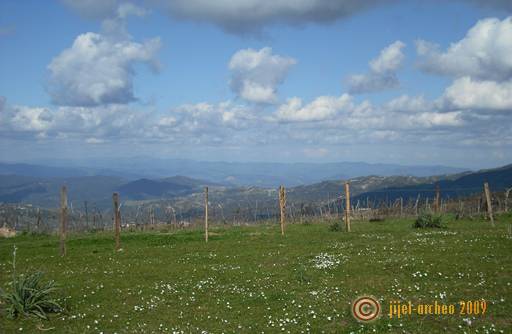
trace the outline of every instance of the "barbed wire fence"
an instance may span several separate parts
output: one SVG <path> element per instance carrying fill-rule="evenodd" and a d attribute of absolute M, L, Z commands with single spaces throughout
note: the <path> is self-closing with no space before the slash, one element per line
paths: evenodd
<path fill-rule="evenodd" d="M 391 218 L 408 218 L 415 217 L 424 210 L 437 211 L 443 214 L 453 214 L 456 218 L 471 217 L 480 217 L 486 213 L 486 202 L 481 187 L 456 187 L 443 189 L 436 209 L 436 189 L 412 190 L 408 188 L 396 188 L 373 191 L 367 195 L 363 194 L 352 197 L 350 214 L 353 220 L 383 220 Z M 121 227 L 125 230 L 149 230 L 163 228 L 176 229 L 199 228 L 203 226 L 204 218 L 204 205 L 199 201 L 179 199 L 165 199 L 146 201 L 138 203 L 127 202 L 120 199 Z M 278 223 L 280 216 L 279 199 L 271 193 L 268 198 L 252 200 L 249 196 L 227 201 L 217 200 L 212 192 L 208 203 L 210 225 L 240 225 L 266 223 Z M 53 233 L 59 229 L 59 209 L 48 209 L 29 204 L 12 204 L 2 203 L 0 207 L 0 226 L 23 232 L 44 233 Z M 345 198 L 343 194 L 326 193 L 324 200 L 305 201 L 295 194 L 291 193 L 285 211 L 288 223 L 310 223 L 322 220 L 342 220 L 345 212 Z M 74 202 L 70 200 L 67 212 L 68 218 L 68 231 L 75 233 L 114 230 L 114 214 L 112 209 L 103 208 L 93 201 Z M 512 187 L 499 192 L 492 193 L 492 204 L 495 213 L 508 212 L 511 208 L 509 197 Z"/>

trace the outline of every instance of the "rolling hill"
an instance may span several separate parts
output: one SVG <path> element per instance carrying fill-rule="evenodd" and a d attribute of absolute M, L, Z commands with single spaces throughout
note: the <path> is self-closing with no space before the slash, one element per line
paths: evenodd
<path fill-rule="evenodd" d="M 204 186 L 217 184 L 206 181 L 194 179 L 182 176 L 176 176 L 163 179 L 154 180 L 146 179 L 139 179 L 119 186 L 116 190 L 118 191 L 126 198 L 137 200 L 148 199 L 159 197 L 167 198 L 188 195 L 197 192 L 202 192 Z"/>
<path fill-rule="evenodd" d="M 13 175 L 0 175 L 0 202 L 13 203 L 28 203 L 45 207 L 58 207 L 59 187 L 65 183 L 68 187 L 68 197 L 72 205 L 81 206 L 87 201 L 100 209 L 109 209 L 111 205 L 111 196 L 114 191 L 120 192 L 122 200 L 153 202 L 165 201 L 185 210 L 201 206 L 203 199 L 203 187 L 207 185 L 211 187 L 210 192 L 212 205 L 234 212 L 242 207 L 253 207 L 259 210 L 275 210 L 277 194 L 276 188 L 235 186 L 229 187 L 218 183 L 181 176 L 153 179 L 144 178 L 132 180 L 109 176 L 88 176 L 61 178 L 47 178 Z M 512 186 L 512 164 L 500 168 L 456 174 L 424 177 L 410 176 L 365 176 L 350 179 L 352 199 L 391 200 L 401 197 L 405 199 L 414 198 L 419 194 L 423 197 L 434 197 L 436 183 L 440 185 L 442 197 L 463 196 L 481 192 L 483 182 L 487 181 L 494 192 Z M 334 201 L 342 196 L 344 179 L 333 180 L 287 188 L 288 204 L 293 205 L 321 205 Z"/>
<path fill-rule="evenodd" d="M 56 167 L 41 165 L 0 163 L 0 174 L 5 174 L 48 178 L 59 177 L 108 176 L 120 177 L 132 181 L 143 178 L 148 179 L 160 179 L 173 175 L 182 175 L 189 178 L 198 179 L 204 179 L 229 186 L 243 186 L 276 187 L 282 184 L 288 187 L 311 184 L 327 180 L 352 178 L 370 175 L 389 176 L 407 176 L 424 177 L 434 175 L 443 175 L 463 172 L 465 169 L 442 166 L 408 166 L 393 164 L 375 164 L 360 162 L 315 163 L 279 163 L 257 162 L 226 162 L 183 160 L 177 159 L 160 159 L 144 157 L 111 160 L 83 161 L 84 166 Z"/>
<path fill-rule="evenodd" d="M 483 170 L 472 173 L 465 173 L 446 178 L 434 179 L 430 181 L 415 185 L 395 185 L 383 187 L 374 191 L 370 190 L 359 194 L 361 198 L 369 197 L 377 200 L 381 200 L 385 198 L 389 200 L 394 200 L 401 197 L 406 198 L 413 198 L 419 195 L 423 197 L 434 197 L 436 185 L 439 185 L 442 198 L 450 198 L 464 196 L 483 192 L 483 182 L 488 182 L 490 187 L 491 191 L 502 191 L 508 188 L 512 187 L 512 165 L 507 165 L 499 168 Z"/>

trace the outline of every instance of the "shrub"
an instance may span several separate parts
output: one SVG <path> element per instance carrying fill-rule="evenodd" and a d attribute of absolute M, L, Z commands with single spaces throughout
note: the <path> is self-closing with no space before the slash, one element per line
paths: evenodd
<path fill-rule="evenodd" d="M 333 223 L 329 226 L 329 230 L 335 232 L 343 231 L 343 227 L 341 223 L 339 222 L 335 222 Z"/>
<path fill-rule="evenodd" d="M 33 316 L 44 319 L 48 319 L 47 313 L 53 312 L 57 313 L 63 310 L 56 300 L 52 296 L 57 289 L 55 284 L 52 280 L 43 284 L 42 279 L 43 273 L 38 272 L 24 276 L 25 275 L 16 276 L 16 245 L 13 252 L 13 272 L 12 291 L 5 291 L 0 288 L 0 298 L 5 305 L 8 317 L 15 319 L 20 315 L 27 316 Z"/>
<path fill-rule="evenodd" d="M 413 226 L 415 228 L 441 228 L 445 227 L 442 215 L 437 214 L 433 214 L 433 213 L 429 211 L 425 211 L 420 213 Z"/>

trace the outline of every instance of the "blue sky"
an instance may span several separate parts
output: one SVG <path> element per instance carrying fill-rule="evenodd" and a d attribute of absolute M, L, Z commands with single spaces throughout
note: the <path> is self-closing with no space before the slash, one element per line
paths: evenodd
<path fill-rule="evenodd" d="M 0 2 L 0 155 L 6 161 L 37 161 L 52 155 L 59 159 L 139 156 L 143 155 L 204 160 L 255 161 L 359 161 L 410 164 L 442 164 L 474 168 L 509 164 L 512 151 L 512 60 L 512 5 L 506 1 L 428 1 L 282 0 L 274 2 L 243 0 L 231 5 L 229 1 L 177 0 L 129 1 L 116 0 L 10 1 Z"/>

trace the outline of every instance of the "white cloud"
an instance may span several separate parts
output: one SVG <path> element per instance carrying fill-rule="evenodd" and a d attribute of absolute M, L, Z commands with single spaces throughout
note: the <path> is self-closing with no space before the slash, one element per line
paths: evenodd
<path fill-rule="evenodd" d="M 52 122 L 52 116 L 49 110 L 45 108 L 31 108 L 23 106 L 15 107 L 13 113 L 10 123 L 13 129 L 20 131 L 39 132 L 43 132 L 47 131 L 50 127 Z"/>
<path fill-rule="evenodd" d="M 188 104 L 177 107 L 172 110 L 177 116 L 179 120 L 179 126 L 187 131 L 194 132 L 199 132 L 209 130 L 222 131 L 226 129 L 242 129 L 247 127 L 249 122 L 255 119 L 253 111 L 249 108 L 243 105 L 237 105 L 230 101 L 226 101 L 221 103 L 215 104 L 206 103 Z"/>
<path fill-rule="evenodd" d="M 501 20 L 495 18 L 491 18 L 480 20 L 471 28 L 463 39 L 451 45 L 445 52 L 441 52 L 438 45 L 421 40 L 416 43 L 418 53 L 421 58 L 420 67 L 426 71 L 441 74 L 457 77 L 468 76 L 476 79 L 485 80 L 502 81 L 512 78 L 512 26 L 512 16 Z"/>
<path fill-rule="evenodd" d="M 428 101 L 422 96 L 416 96 L 412 97 L 407 95 L 402 95 L 396 98 L 395 98 L 384 104 L 384 109 L 390 111 L 398 112 L 411 113 L 425 112 L 430 110 L 434 107 L 432 102 Z"/>
<path fill-rule="evenodd" d="M 14 137 L 23 139 L 44 138 L 90 138 L 105 140 L 115 138 L 143 138 L 149 125 L 154 121 L 153 115 L 147 115 L 143 112 L 132 109 L 122 105 L 114 105 L 90 107 L 62 107 L 48 108 L 6 105 L 0 115 L 0 128 L 3 137 Z"/>
<path fill-rule="evenodd" d="M 334 118 L 336 115 L 344 109 L 351 106 L 352 99 L 349 94 L 344 94 L 340 97 L 324 96 L 320 96 L 308 104 L 303 106 L 302 100 L 300 98 L 296 97 L 288 99 L 287 102 L 279 107 L 275 114 L 275 118 L 279 121 L 288 122 L 299 122 L 322 121 Z"/>
<path fill-rule="evenodd" d="M 492 110 L 503 110 L 512 111 L 512 80 L 504 82 L 484 81 L 480 81 L 474 80 L 469 77 L 463 77 L 454 81 L 445 91 L 442 101 L 448 108 L 463 109 Z"/>
<path fill-rule="evenodd" d="M 406 45 L 400 41 L 396 41 L 385 48 L 380 52 L 379 57 L 369 62 L 372 72 L 380 74 L 392 72 L 396 71 L 401 65 L 404 57 L 402 50 Z"/>
<path fill-rule="evenodd" d="M 429 128 L 434 127 L 451 127 L 455 126 L 455 127 L 463 125 L 464 123 L 461 117 L 463 113 L 456 111 L 458 112 L 439 113 L 441 112 L 426 112 L 410 117 L 410 121 L 412 125 Z"/>
<path fill-rule="evenodd" d="M 291 66 L 297 63 L 293 58 L 272 54 L 272 48 L 266 47 L 259 50 L 245 49 L 237 51 L 232 57 L 229 63 L 229 68 L 231 72 L 231 76 L 230 85 L 232 89 L 239 97 L 250 102 L 271 104 L 277 102 L 277 88 L 285 79 Z"/>
<path fill-rule="evenodd" d="M 89 32 L 78 36 L 71 47 L 65 50 L 51 61 L 48 67 L 50 73 L 49 92 L 54 103 L 61 105 L 80 106 L 91 106 L 115 103 L 127 103 L 135 100 L 132 83 L 134 74 L 133 65 L 137 62 L 145 63 L 154 67 L 158 65 L 155 55 L 160 47 L 160 40 L 156 38 L 141 44 L 127 40 L 117 40 L 104 35 Z"/>
<path fill-rule="evenodd" d="M 378 57 L 370 61 L 370 72 L 365 74 L 358 74 L 350 76 L 347 81 L 349 86 L 349 92 L 354 94 L 374 92 L 380 91 L 397 87 L 399 82 L 396 76 L 396 72 L 400 67 L 405 57 L 402 50 L 406 45 L 400 41 L 396 41 L 381 51 Z"/>

